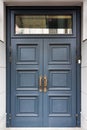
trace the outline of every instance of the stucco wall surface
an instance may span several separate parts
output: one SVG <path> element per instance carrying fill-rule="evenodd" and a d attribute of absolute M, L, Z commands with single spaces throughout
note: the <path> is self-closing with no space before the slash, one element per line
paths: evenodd
<path fill-rule="evenodd" d="M 5 57 L 5 45 L 1 40 L 0 43 L 0 130 L 4 130 L 2 129 L 5 128 L 5 123 L 6 125 L 5 121 L 6 117 L 6 97 L 5 99 L 6 95 L 6 75 L 5 77 L 6 73 L 6 69 L 5 60 L 6 62 Z"/>
<path fill-rule="evenodd" d="M 2 0 L 0 0 L 0 40 L 4 41 L 4 2 L 3 4 Z"/>
<path fill-rule="evenodd" d="M 82 33 L 81 31 L 82 35 L 82 43 L 81 48 L 82 52 L 81 56 L 82 54 L 82 58 L 81 73 L 81 124 L 82 130 L 87 130 L 87 0 L 84 0 L 83 5 L 82 20 Z"/>
<path fill-rule="evenodd" d="M 82 110 L 81 113 L 81 125 L 83 130 L 87 130 L 87 40 L 85 40 L 84 42 L 83 40 L 82 47 L 82 68 L 81 66 L 82 70 L 81 68 L 82 72 L 82 76 L 81 74 L 82 78 L 82 83 L 81 94 L 82 99 L 81 103 L 82 101 L 81 110 Z"/>

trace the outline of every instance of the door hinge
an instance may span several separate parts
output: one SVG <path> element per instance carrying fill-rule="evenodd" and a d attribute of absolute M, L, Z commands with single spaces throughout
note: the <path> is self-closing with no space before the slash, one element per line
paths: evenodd
<path fill-rule="evenodd" d="M 79 64 L 81 64 L 81 58 L 77 57 L 76 59 L 76 63 Z"/>
<path fill-rule="evenodd" d="M 10 113 L 6 115 L 8 116 L 7 117 L 6 126 L 9 127 L 11 126 L 11 121 L 12 117 Z"/>
<path fill-rule="evenodd" d="M 78 118 L 78 116 L 80 115 L 76 114 L 76 118 Z"/>
<path fill-rule="evenodd" d="M 11 64 L 12 60 L 12 49 L 10 45 L 9 50 L 9 61 Z"/>
<path fill-rule="evenodd" d="M 78 114 L 74 115 L 76 116 L 76 125 L 77 127 L 80 126 L 80 115 Z"/>
<path fill-rule="evenodd" d="M 10 64 L 12 61 L 12 57 L 10 55 L 9 60 Z"/>
<path fill-rule="evenodd" d="M 80 115 L 76 114 L 76 126 L 78 126 L 78 116 Z"/>
<path fill-rule="evenodd" d="M 10 121 L 12 117 L 10 113 L 9 115 L 9 119 Z"/>

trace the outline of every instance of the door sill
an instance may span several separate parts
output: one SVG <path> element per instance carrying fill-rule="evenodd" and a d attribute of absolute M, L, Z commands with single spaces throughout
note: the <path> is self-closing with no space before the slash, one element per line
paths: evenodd
<path fill-rule="evenodd" d="M 53 127 L 48 127 L 42 128 L 44 127 L 37 127 L 33 128 L 31 127 L 27 128 L 25 127 L 23 128 L 19 127 L 21 128 L 15 127 L 13 128 L 7 128 L 4 130 L 42 130 L 40 129 L 45 130 L 81 130 L 81 127 L 64 127 L 66 128 L 62 127 L 63 128 L 59 127 L 57 128 L 55 127 L 51 128 Z"/>

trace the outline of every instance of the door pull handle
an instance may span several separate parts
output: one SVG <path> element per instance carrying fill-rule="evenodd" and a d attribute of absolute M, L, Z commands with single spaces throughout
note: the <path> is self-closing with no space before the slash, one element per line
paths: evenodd
<path fill-rule="evenodd" d="M 42 76 L 40 76 L 39 81 L 39 91 L 42 92 Z"/>
<path fill-rule="evenodd" d="M 48 77 L 44 76 L 44 92 L 47 92 L 47 78 Z"/>

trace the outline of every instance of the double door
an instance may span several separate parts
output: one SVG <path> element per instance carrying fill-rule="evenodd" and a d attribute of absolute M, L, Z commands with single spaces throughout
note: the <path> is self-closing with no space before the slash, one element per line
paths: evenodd
<path fill-rule="evenodd" d="M 76 73 L 76 38 L 70 38 L 72 39 L 64 38 L 45 38 L 47 39 L 42 38 L 42 39 L 37 38 L 29 39 L 24 39 L 20 38 L 22 39 L 11 39 L 12 54 L 11 73 L 11 112 L 12 116 L 11 123 L 12 126 L 21 127 L 57 127 L 76 126 Z"/>

